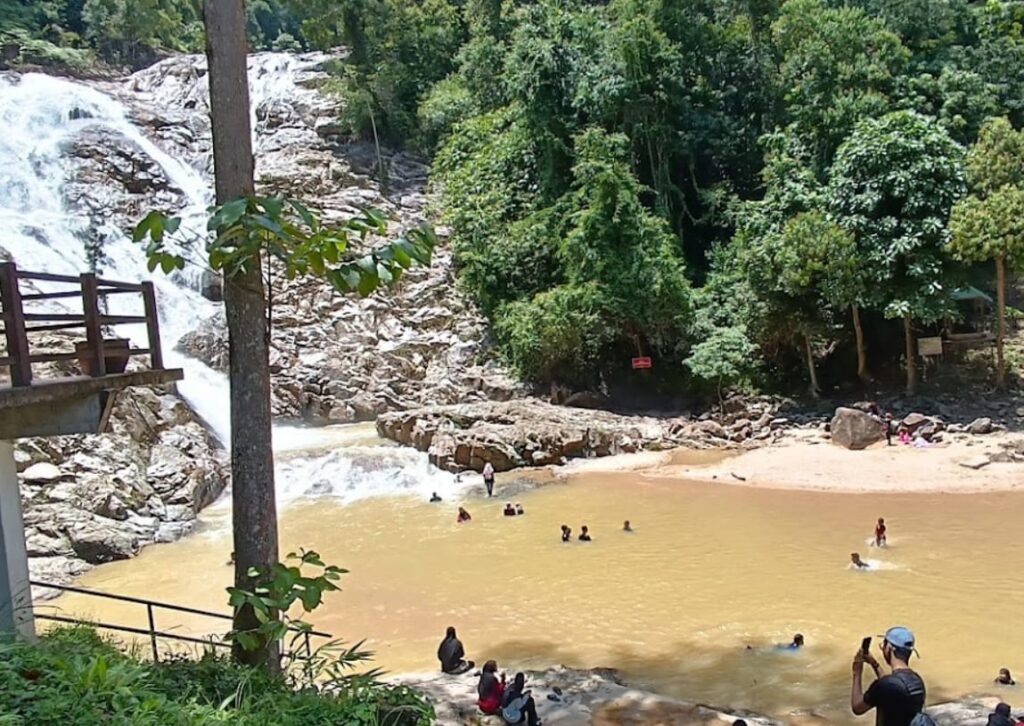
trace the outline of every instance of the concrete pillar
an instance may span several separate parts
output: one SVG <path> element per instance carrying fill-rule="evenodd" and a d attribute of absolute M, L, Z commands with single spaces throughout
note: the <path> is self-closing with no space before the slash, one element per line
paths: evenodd
<path fill-rule="evenodd" d="M 29 640 L 35 640 L 35 633 L 22 510 L 12 442 L 0 439 L 0 640 L 7 639 L 13 634 Z"/>

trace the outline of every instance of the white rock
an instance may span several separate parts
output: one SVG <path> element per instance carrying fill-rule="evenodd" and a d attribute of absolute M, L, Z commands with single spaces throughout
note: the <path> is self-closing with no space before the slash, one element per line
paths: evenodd
<path fill-rule="evenodd" d="M 23 479 L 27 482 L 32 482 L 43 483 L 57 481 L 62 477 L 62 473 L 58 467 L 50 463 L 44 462 L 40 462 L 26 468 L 22 475 Z"/>

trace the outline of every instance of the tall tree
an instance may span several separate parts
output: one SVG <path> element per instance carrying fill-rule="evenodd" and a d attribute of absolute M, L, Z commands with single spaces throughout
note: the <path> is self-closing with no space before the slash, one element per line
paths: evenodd
<path fill-rule="evenodd" d="M 969 152 L 966 166 L 972 193 L 953 208 L 950 221 L 952 251 L 958 257 L 967 261 L 994 260 L 996 269 L 997 305 L 997 386 L 1005 387 L 1006 369 L 1004 353 L 1005 317 L 1005 292 L 1007 267 L 1012 272 L 1019 271 L 1024 263 L 1024 132 L 1015 131 L 1006 119 L 998 118 L 992 120 L 983 127 L 978 142 Z"/>
<path fill-rule="evenodd" d="M 235 587 L 249 591 L 254 587 L 248 571 L 255 567 L 267 573 L 279 558 L 271 428 L 269 352 L 269 333 L 265 311 L 265 296 L 260 256 L 257 252 L 247 265 L 224 279 L 224 301 L 229 335 L 233 533 L 235 560 Z M 204 7 L 208 59 L 216 200 L 222 205 L 237 199 L 254 196 L 254 162 L 251 137 L 247 75 L 246 17 L 243 0 L 207 0 Z M 251 651 L 235 646 L 235 658 L 250 664 L 264 664 L 273 669 L 278 665 L 275 640 Z M 251 607 L 240 607 L 235 612 L 234 630 L 254 630 L 259 624 Z"/>
<path fill-rule="evenodd" d="M 868 301 L 890 318 L 903 319 L 908 395 L 915 393 L 917 381 L 916 356 L 912 326 L 914 320 L 930 323 L 942 318 L 950 309 L 950 285 L 956 270 L 945 250 L 948 239 L 947 219 L 953 204 L 964 194 L 963 151 L 935 121 L 913 112 L 898 112 L 862 122 L 838 151 L 831 172 L 827 195 L 830 211 L 839 225 L 855 235 L 867 279 L 873 280 Z"/>

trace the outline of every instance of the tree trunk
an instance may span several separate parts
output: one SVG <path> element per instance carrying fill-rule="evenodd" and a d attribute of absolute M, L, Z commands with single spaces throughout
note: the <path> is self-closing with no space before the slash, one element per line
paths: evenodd
<path fill-rule="evenodd" d="M 997 283 L 997 338 L 996 342 L 997 362 L 996 378 L 998 388 L 1004 389 L 1006 384 L 1006 370 L 1004 356 L 1005 316 L 1005 259 L 1003 255 L 998 255 L 996 259 Z"/>
<path fill-rule="evenodd" d="M 804 337 L 804 345 L 810 381 L 810 393 L 813 398 L 818 398 L 820 391 L 813 356 L 812 348 L 809 336 L 805 332 Z"/>
<path fill-rule="evenodd" d="M 255 584 L 247 573 L 252 566 L 268 570 L 279 559 L 271 429 L 269 351 L 264 289 L 259 257 L 246 270 L 224 279 L 224 297 L 229 339 L 229 353 L 233 534 L 235 561 L 235 586 L 251 590 Z M 217 203 L 222 204 L 254 193 L 254 163 L 252 149 L 247 78 L 247 43 L 243 0 L 207 0 L 204 5 L 210 85 L 210 100 Z M 234 657 L 244 664 L 263 665 L 274 672 L 279 666 L 276 641 L 251 652 L 235 646 Z M 251 608 L 241 608 L 234 614 L 234 629 L 252 630 L 260 625 Z"/>
<path fill-rule="evenodd" d="M 859 379 L 865 382 L 870 381 L 870 375 L 867 369 L 866 351 L 864 341 L 864 335 L 859 312 L 859 308 L 855 303 L 851 308 L 852 315 L 855 333 L 857 358 L 857 374 Z"/>
<path fill-rule="evenodd" d="M 911 318 L 909 314 L 904 315 L 905 341 L 905 350 L 907 371 L 906 384 L 906 394 L 911 397 L 916 393 L 917 377 L 916 363 L 914 347 L 914 341 L 911 324 Z"/>

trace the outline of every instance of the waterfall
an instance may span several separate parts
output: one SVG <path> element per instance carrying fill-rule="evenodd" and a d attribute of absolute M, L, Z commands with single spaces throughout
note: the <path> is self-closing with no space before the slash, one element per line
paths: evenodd
<path fill-rule="evenodd" d="M 143 247 L 131 241 L 124 228 L 100 210 L 83 208 L 68 199 L 67 187 L 81 161 L 68 152 L 70 147 L 85 134 L 101 132 L 132 146 L 167 180 L 167 193 L 179 199 L 175 213 L 183 219 L 179 236 L 191 241 L 201 254 L 208 207 L 212 200 L 208 145 L 197 144 L 193 154 L 161 147 L 132 121 L 132 109 L 113 95 L 87 84 L 30 72 L 24 75 L 0 74 L 0 242 L 21 268 L 75 276 L 95 265 L 104 278 L 131 281 L 152 280 L 156 286 L 166 366 L 183 368 L 186 376 L 177 389 L 223 443 L 229 442 L 228 384 L 224 375 L 174 350 L 180 338 L 217 313 L 219 304 L 208 301 L 200 293 L 203 270 L 196 264 L 170 276 L 148 273 Z M 278 469 L 285 497 L 334 494 L 347 500 L 369 495 L 451 488 L 454 478 L 428 470 L 424 456 L 377 445 L 348 455 L 309 452 L 287 456 Z M 119 91 L 130 94 L 136 103 L 190 114 L 200 137 L 208 135 L 205 58 L 172 59 L 131 76 Z M 316 107 L 317 92 L 297 85 L 298 75 L 323 61 L 323 56 L 267 53 L 251 57 L 250 72 L 254 141 L 258 159 L 269 113 L 289 112 L 299 104 Z M 275 439 L 288 438 L 292 449 L 302 449 L 303 430 L 275 427 Z M 118 333 L 142 343 L 145 333 L 142 326 L 124 326 Z M 129 301 L 110 300 L 113 313 Z M 90 246 L 101 251 L 98 262 L 89 255 Z M 169 72 L 168 68 L 181 69 L 184 60 L 188 73 Z M 95 192 L 102 199 L 107 191 L 100 189 Z M 302 131 L 315 137 L 313 128 Z"/>

